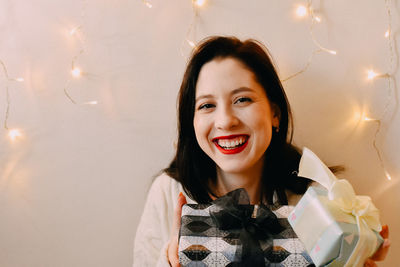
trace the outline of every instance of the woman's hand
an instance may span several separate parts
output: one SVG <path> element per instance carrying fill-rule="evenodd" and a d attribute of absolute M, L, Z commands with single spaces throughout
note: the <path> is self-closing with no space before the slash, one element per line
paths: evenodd
<path fill-rule="evenodd" d="M 381 246 L 375 253 L 371 258 L 367 259 L 367 260 L 364 265 L 366 267 L 375 267 L 378 265 L 374 262 L 377 261 L 383 261 L 385 258 L 388 252 L 390 246 L 390 242 L 388 238 L 389 236 L 389 230 L 387 225 L 383 225 L 385 226 L 382 226 L 382 230 L 380 233 L 380 234 L 384 239 L 384 241 Z"/>
<path fill-rule="evenodd" d="M 169 262 L 172 267 L 178 267 L 180 266 L 179 262 L 178 249 L 178 245 L 179 233 L 181 221 L 181 216 L 182 206 L 187 203 L 185 196 L 181 192 L 178 197 L 177 205 L 174 212 L 173 222 L 170 239 L 167 252 Z"/>

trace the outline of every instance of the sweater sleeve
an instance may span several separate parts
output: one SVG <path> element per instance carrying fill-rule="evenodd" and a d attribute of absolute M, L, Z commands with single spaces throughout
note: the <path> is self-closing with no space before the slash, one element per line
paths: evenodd
<path fill-rule="evenodd" d="M 134 254 L 133 265 L 134 267 L 169 266 L 166 254 L 166 250 L 169 238 L 172 221 L 173 208 L 179 193 L 176 193 L 176 197 L 174 198 L 175 191 L 180 190 L 171 185 L 172 179 L 168 176 L 163 174 L 155 179 L 149 191 L 143 213 L 140 220 L 136 233 L 134 245 Z"/>

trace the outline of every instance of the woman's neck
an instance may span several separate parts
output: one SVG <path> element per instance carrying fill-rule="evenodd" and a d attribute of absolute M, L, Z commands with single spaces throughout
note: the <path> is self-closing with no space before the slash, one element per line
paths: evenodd
<path fill-rule="evenodd" d="M 260 200 L 261 190 L 261 179 L 263 167 L 263 160 L 261 160 L 256 164 L 253 167 L 242 172 L 234 173 L 225 172 L 218 167 L 217 168 L 217 181 L 215 187 L 215 193 L 219 196 L 225 195 L 227 193 L 239 188 L 244 188 L 247 192 L 249 196 L 250 200 L 250 204 L 259 204 Z"/>

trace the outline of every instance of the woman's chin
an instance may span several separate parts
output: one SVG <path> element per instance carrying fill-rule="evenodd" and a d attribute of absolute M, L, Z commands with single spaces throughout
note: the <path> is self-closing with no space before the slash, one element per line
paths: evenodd
<path fill-rule="evenodd" d="M 256 175 L 262 170 L 263 163 L 264 161 L 263 157 L 259 158 L 260 159 L 256 160 L 255 161 L 253 157 L 241 157 L 235 159 L 231 158 L 230 160 L 221 159 L 216 159 L 215 162 L 216 162 L 219 169 L 222 173 L 231 174 L 251 176 Z"/>
<path fill-rule="evenodd" d="M 222 164 L 218 165 L 218 166 L 220 170 L 221 171 L 225 173 L 236 174 L 244 173 L 249 169 L 245 167 L 247 166 L 242 166 L 242 163 L 244 162 L 236 162 L 238 163 Z"/>

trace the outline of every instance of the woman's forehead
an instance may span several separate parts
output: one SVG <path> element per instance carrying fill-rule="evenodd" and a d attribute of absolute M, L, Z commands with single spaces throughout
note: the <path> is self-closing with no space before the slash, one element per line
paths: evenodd
<path fill-rule="evenodd" d="M 203 94 L 215 93 L 221 90 L 235 90 L 239 88 L 252 88 L 261 86 L 256 80 L 254 73 L 245 66 L 240 60 L 233 58 L 229 57 L 227 58 L 218 58 L 208 62 L 204 64 L 200 71 L 196 86 L 196 95 Z"/>

